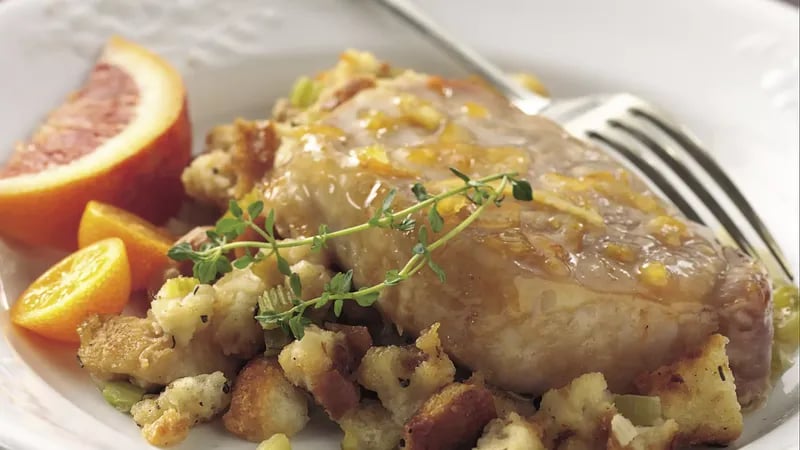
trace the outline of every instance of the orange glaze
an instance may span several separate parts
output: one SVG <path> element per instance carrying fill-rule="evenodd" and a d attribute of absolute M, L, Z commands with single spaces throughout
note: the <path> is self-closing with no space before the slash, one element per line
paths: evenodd
<path fill-rule="evenodd" d="M 321 118 L 322 125 L 342 131 L 333 138 L 324 133 L 314 133 L 314 152 L 288 143 L 279 151 L 277 168 L 266 181 L 265 198 L 278 212 L 278 230 L 283 236 L 311 235 L 323 222 L 334 230 L 366 222 L 391 187 L 398 190 L 396 209 L 412 204 L 411 184 L 422 181 L 432 193 L 462 182 L 448 170 L 453 166 L 475 178 L 503 172 L 516 172 L 532 184 L 535 201 L 523 203 L 507 198 L 501 208 L 488 208 L 477 222 L 432 255 L 448 274 L 444 285 L 428 270 L 384 292 L 377 308 L 401 328 L 414 334 L 439 321 L 446 351 L 458 361 L 484 374 L 489 382 L 510 390 L 539 394 L 587 372 L 602 371 L 615 393 L 630 390 L 633 377 L 679 357 L 702 343 L 712 333 L 721 332 L 730 338 L 729 352 L 743 403 L 758 403 L 768 387 L 771 331 L 768 283 L 763 268 L 710 238 L 709 231 L 681 217 L 606 153 L 571 137 L 558 125 L 544 118 L 523 115 L 481 83 L 455 82 L 410 73 L 362 90 Z M 415 234 L 373 229 L 329 242 L 330 248 L 341 267 L 353 268 L 356 287 L 381 282 L 386 270 L 403 267 L 416 240 Z M 475 206 L 455 198 L 453 203 L 440 205 L 446 229 L 461 221 Z M 362 164 L 353 155 L 353 149 L 378 148 L 380 164 Z M 368 118 L 380 118 L 380 134 Z"/>

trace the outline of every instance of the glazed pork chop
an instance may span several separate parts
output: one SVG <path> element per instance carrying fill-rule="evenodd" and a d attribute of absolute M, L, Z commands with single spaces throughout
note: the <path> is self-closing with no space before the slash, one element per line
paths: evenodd
<path fill-rule="evenodd" d="M 546 119 L 524 115 L 479 81 L 451 81 L 407 71 L 397 76 L 358 76 L 342 81 L 336 93 L 324 95 L 303 114 L 279 125 L 282 137 L 272 172 L 265 178 L 264 199 L 277 213 L 276 230 L 283 236 L 311 236 L 324 223 L 332 230 L 367 222 L 390 189 L 397 189 L 396 209 L 415 203 L 410 187 L 420 181 L 434 194 L 463 183 L 449 170 L 451 166 L 474 178 L 504 172 L 516 172 L 533 184 L 535 200 L 523 203 L 509 198 L 498 208 L 489 208 L 478 221 L 432 255 L 445 270 L 448 278 L 443 284 L 429 269 L 384 292 L 377 306 L 383 315 L 405 333 L 415 334 L 438 321 L 445 350 L 458 362 L 482 373 L 489 382 L 506 389 L 538 395 L 587 372 L 602 371 L 614 393 L 631 391 L 634 376 L 676 359 L 700 345 L 712 333 L 719 332 L 730 338 L 728 351 L 742 405 L 759 404 L 768 389 L 772 332 L 770 284 L 761 265 L 716 241 L 708 230 L 684 218 L 605 152 L 569 136 L 560 126 Z M 356 287 L 382 282 L 387 270 L 401 268 L 411 255 L 417 232 L 373 229 L 327 242 L 338 266 L 353 269 Z M 462 197 L 439 203 L 446 230 L 463 220 L 475 206 Z"/>

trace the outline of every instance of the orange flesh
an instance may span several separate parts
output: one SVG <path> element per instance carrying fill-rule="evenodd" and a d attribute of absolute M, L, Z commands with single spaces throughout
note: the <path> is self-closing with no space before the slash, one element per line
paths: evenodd
<path fill-rule="evenodd" d="M 177 211 L 186 195 L 179 177 L 191 157 L 191 129 L 184 87 L 178 72 L 157 55 L 133 43 L 118 37 L 112 37 L 84 86 L 67 98 L 67 106 L 60 106 L 51 113 L 40 127 L 0 173 L 0 236 L 31 245 L 56 247 L 68 250 L 76 249 L 79 221 L 87 203 L 96 200 L 122 208 L 156 224 L 162 223 Z"/>
<path fill-rule="evenodd" d="M 81 220 L 78 233 L 78 244 L 80 248 L 84 248 L 98 241 L 112 237 L 120 238 L 125 245 L 131 268 L 131 285 L 133 290 L 139 290 L 150 287 L 151 283 L 160 279 L 169 263 L 167 253 L 172 245 L 174 238 L 150 223 L 135 215 L 116 207 L 91 200 L 87 205 Z"/>
<path fill-rule="evenodd" d="M 103 276 L 103 270 L 107 263 L 104 255 L 96 252 L 84 252 L 81 258 L 68 258 L 43 275 L 27 290 L 26 295 L 21 300 L 25 305 L 26 309 L 42 311 L 52 306 L 61 304 L 73 291 L 68 286 L 78 286 L 82 283 L 89 284 L 95 279 Z"/>
<path fill-rule="evenodd" d="M 68 101 L 50 114 L 45 124 L 32 138 L 29 142 L 20 143 L 4 168 L 0 168 L 0 178 L 8 178 L 24 174 L 35 173 L 57 166 L 68 164 L 92 152 L 108 139 L 120 133 L 132 119 L 139 99 L 138 88 L 129 75 L 118 67 L 102 62 L 95 66 L 83 88 L 73 94 Z"/>
<path fill-rule="evenodd" d="M 130 293 L 130 266 L 124 244 L 120 239 L 110 238 L 96 243 L 68 256 L 49 269 L 29 286 L 12 306 L 10 310 L 10 317 L 13 323 L 46 337 L 66 342 L 78 342 L 77 327 L 89 314 L 119 314 L 127 303 Z"/>

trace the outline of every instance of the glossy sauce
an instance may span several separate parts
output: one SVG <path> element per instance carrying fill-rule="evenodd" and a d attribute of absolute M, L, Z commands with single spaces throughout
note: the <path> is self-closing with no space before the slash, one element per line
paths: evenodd
<path fill-rule="evenodd" d="M 570 137 L 561 127 L 543 118 L 526 116 L 511 108 L 506 101 L 478 83 L 444 80 L 408 73 L 361 91 L 305 127 L 299 138 L 286 138 L 278 152 L 274 174 L 266 183 L 265 198 L 279 211 L 278 230 L 285 235 L 310 235 L 324 222 L 333 230 L 366 222 L 389 188 L 398 188 L 397 209 L 415 202 L 409 187 L 422 181 L 433 194 L 463 183 L 448 170 L 452 166 L 474 178 L 505 172 L 519 172 L 534 187 L 534 201 L 524 203 L 508 198 L 500 208 L 490 208 L 470 227 L 433 255 L 449 277 L 442 285 L 429 270 L 385 292 L 378 306 L 387 318 L 413 334 L 439 320 L 446 350 L 459 361 L 485 374 L 492 383 L 517 391 L 539 393 L 589 371 L 602 371 L 617 391 L 628 389 L 632 376 L 676 358 L 715 331 L 722 330 L 731 338 L 732 365 L 749 366 L 756 396 L 764 387 L 764 365 L 768 366 L 771 328 L 767 316 L 769 294 L 745 286 L 767 284 L 762 269 L 714 241 L 707 230 L 683 218 L 604 152 Z M 414 234 L 375 229 L 331 242 L 338 265 L 354 269 L 357 286 L 380 283 L 386 270 L 403 267 L 416 240 Z M 439 204 L 446 228 L 454 226 L 475 207 L 460 197 Z M 732 304 L 747 305 L 734 315 Z M 748 337 L 737 338 L 740 329 Z"/>

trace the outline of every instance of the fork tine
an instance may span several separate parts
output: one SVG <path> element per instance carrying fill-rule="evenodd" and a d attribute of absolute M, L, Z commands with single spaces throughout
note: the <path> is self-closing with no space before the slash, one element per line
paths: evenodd
<path fill-rule="evenodd" d="M 601 104 L 603 100 L 592 97 L 579 97 L 574 99 L 562 100 L 551 104 L 542 114 L 560 123 L 568 122 L 573 119 L 585 113 Z"/>
<path fill-rule="evenodd" d="M 691 220 L 704 225 L 704 223 L 698 214 L 680 193 L 674 188 L 673 184 L 669 181 L 654 167 L 625 145 L 610 137 L 595 130 L 586 131 L 587 136 L 604 144 L 620 154 L 628 160 L 662 191 L 685 216 Z"/>
<path fill-rule="evenodd" d="M 751 256 L 758 257 L 756 250 L 733 220 L 711 194 L 688 168 L 679 160 L 674 157 L 662 146 L 640 130 L 616 120 L 610 120 L 609 123 L 612 127 L 623 130 L 639 141 L 657 156 L 685 182 L 719 221 L 738 246 Z"/>
<path fill-rule="evenodd" d="M 726 193 L 765 244 L 767 248 L 790 281 L 794 280 L 787 258 L 782 252 L 776 240 L 750 204 L 741 192 L 713 158 L 689 135 L 683 131 L 670 125 L 656 116 L 639 108 L 630 108 L 630 113 L 651 123 L 669 136 L 682 147 L 695 162 L 706 171 L 722 191 Z M 667 158 L 673 159 L 670 154 L 664 153 Z"/>

